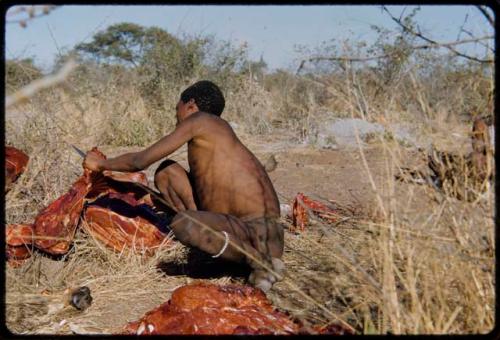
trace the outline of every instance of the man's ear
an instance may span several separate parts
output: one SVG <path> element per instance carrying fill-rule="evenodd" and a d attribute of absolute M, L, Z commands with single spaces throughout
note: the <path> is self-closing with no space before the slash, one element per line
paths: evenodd
<path fill-rule="evenodd" d="M 194 99 L 192 98 L 187 102 L 188 110 L 192 111 L 191 110 L 195 112 L 199 111 L 199 109 Z"/>

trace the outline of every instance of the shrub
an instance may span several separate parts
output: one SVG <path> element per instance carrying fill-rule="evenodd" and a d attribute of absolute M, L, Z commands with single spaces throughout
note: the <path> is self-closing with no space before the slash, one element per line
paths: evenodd
<path fill-rule="evenodd" d="M 7 93 L 10 93 L 29 84 L 34 80 L 39 78 L 43 76 L 42 72 L 39 68 L 34 65 L 33 59 L 29 58 L 28 59 L 16 60 L 7 60 L 5 66 L 5 79 L 6 89 Z"/>

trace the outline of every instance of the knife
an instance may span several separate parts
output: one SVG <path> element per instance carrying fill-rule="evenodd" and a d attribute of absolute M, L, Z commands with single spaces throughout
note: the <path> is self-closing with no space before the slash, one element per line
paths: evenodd
<path fill-rule="evenodd" d="M 177 212 L 177 211 L 176 207 L 171 206 L 162 196 L 161 198 L 161 194 L 150 188 L 142 184 L 137 182 L 121 181 L 117 179 L 110 177 L 112 179 L 118 182 L 125 182 L 140 188 L 144 190 L 148 193 L 150 194 L 156 199 L 167 207 Z M 84 152 L 79 148 L 72 144 L 70 144 L 73 148 L 81 157 L 85 159 L 86 155 L 86 153 Z"/>
<path fill-rule="evenodd" d="M 83 158 L 85 158 L 86 157 L 86 153 L 84 152 L 80 149 L 79 148 L 72 144 L 70 144 L 77 153 Z"/>

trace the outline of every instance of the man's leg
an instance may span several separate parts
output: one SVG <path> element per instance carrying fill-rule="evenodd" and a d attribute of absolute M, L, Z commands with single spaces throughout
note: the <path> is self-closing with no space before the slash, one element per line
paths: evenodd
<path fill-rule="evenodd" d="M 267 286 L 270 287 L 277 281 L 281 280 L 284 270 L 284 264 L 281 259 L 284 248 L 284 233 L 283 226 L 277 218 L 267 218 L 263 217 L 248 221 L 244 224 L 248 227 L 251 242 L 259 253 L 265 254 L 266 259 L 272 266 L 273 274 L 265 268 L 261 266 L 255 266 L 249 278 L 250 283 L 254 285 L 263 287 Z"/>
<path fill-rule="evenodd" d="M 177 239 L 184 244 L 196 247 L 206 252 L 215 257 L 219 257 L 236 262 L 246 262 L 251 266 L 252 270 L 249 280 L 252 284 L 264 291 L 269 290 L 274 282 L 279 280 L 283 267 L 280 259 L 283 245 L 280 251 L 269 254 L 270 248 L 275 248 L 267 245 L 262 248 L 254 243 L 255 236 L 251 235 L 252 232 L 244 222 L 233 216 L 202 211 L 195 211 L 189 210 L 178 213 L 174 218 L 171 224 L 171 227 Z M 278 277 L 269 272 L 268 268 L 274 271 L 279 271 Z M 261 236 L 262 242 L 267 243 L 267 239 L 262 235 L 257 235 L 257 239 Z M 266 231 L 265 235 L 270 235 Z"/>
<path fill-rule="evenodd" d="M 178 211 L 193 210 L 197 210 L 194 198 L 193 189 L 189 180 L 188 174 L 184 168 L 174 161 L 167 159 L 160 164 L 155 173 L 154 181 L 157 188 L 161 193 L 165 200 L 174 208 Z"/>

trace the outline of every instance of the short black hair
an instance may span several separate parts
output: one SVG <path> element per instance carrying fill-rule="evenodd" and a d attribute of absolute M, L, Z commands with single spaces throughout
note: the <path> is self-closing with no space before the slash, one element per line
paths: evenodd
<path fill-rule="evenodd" d="M 220 116 L 224 110 L 225 104 L 225 100 L 223 95 L 221 91 L 217 85 L 210 81 L 206 80 L 201 81 L 197 82 L 186 89 L 181 93 L 181 98 L 182 102 L 186 103 L 193 98 L 195 102 L 200 110 L 201 111 Z"/>

